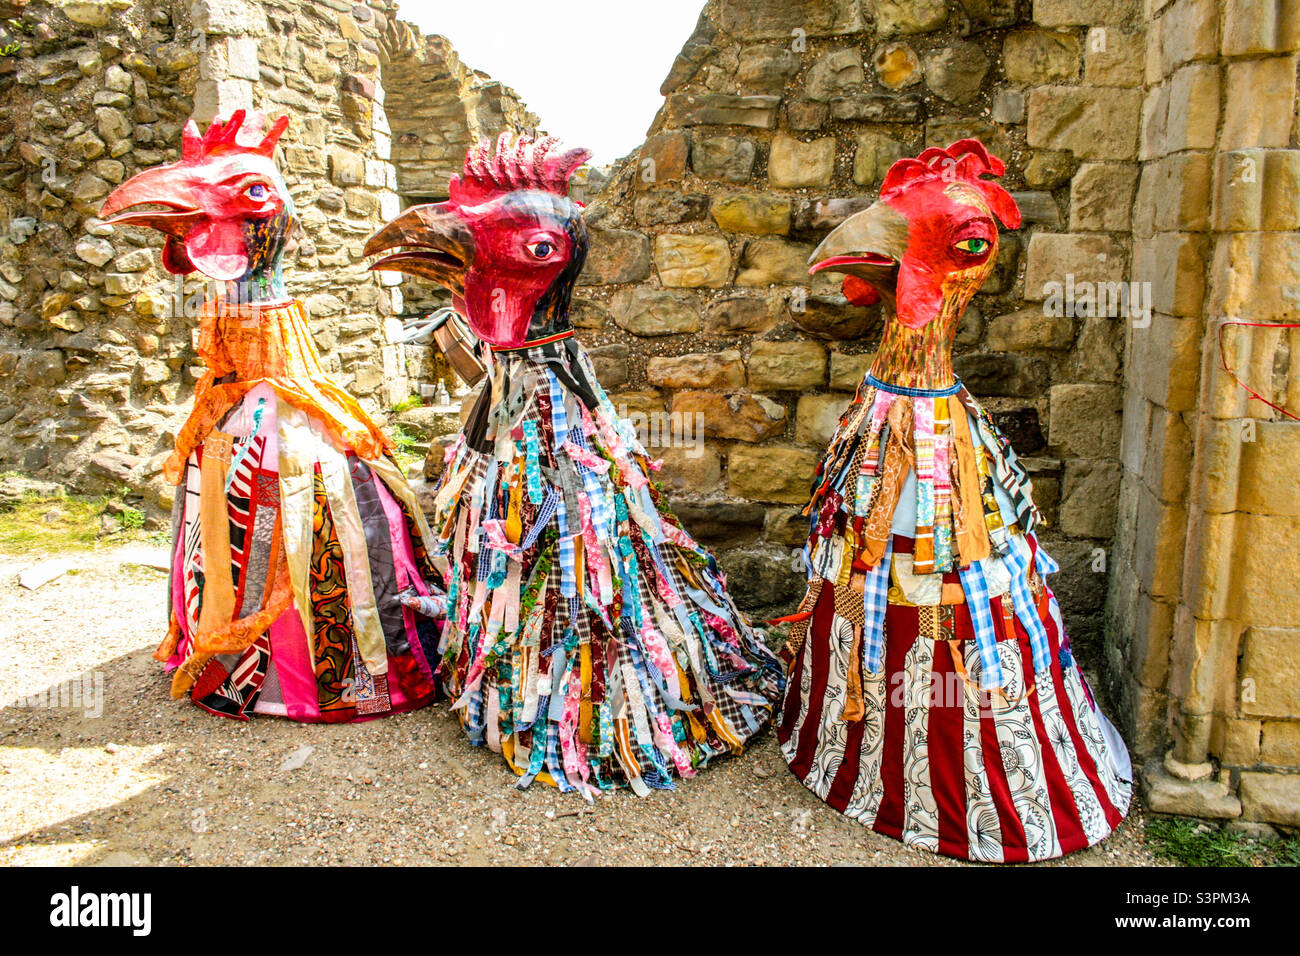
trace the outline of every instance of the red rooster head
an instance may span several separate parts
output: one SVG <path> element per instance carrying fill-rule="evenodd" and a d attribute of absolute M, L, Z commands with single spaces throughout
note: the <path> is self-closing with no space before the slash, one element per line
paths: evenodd
<path fill-rule="evenodd" d="M 451 177 L 448 201 L 411 207 L 371 237 L 365 248 L 366 255 L 399 249 L 371 265 L 371 269 L 400 271 L 430 279 L 452 291 L 455 307 L 465 315 L 477 336 L 499 348 L 512 348 L 570 329 L 568 314 L 572 289 L 585 261 L 588 241 L 580 205 L 568 197 L 569 178 L 591 153 L 583 149 L 562 150 L 550 136 L 537 141 L 521 134 L 512 144 L 509 132 L 500 134 L 494 152 L 486 139 L 468 150 L 462 175 Z"/>
<path fill-rule="evenodd" d="M 147 226 L 167 235 L 163 253 L 163 266 L 172 273 L 188 274 L 196 270 L 216 280 L 236 280 L 252 275 L 276 275 L 295 210 L 287 187 L 273 160 L 275 145 L 290 121 L 283 115 L 265 133 L 244 127 L 245 110 L 234 111 L 228 121 L 214 120 L 202 137 L 193 119 L 186 123 L 182 133 L 182 160 L 148 169 L 128 179 L 107 197 L 99 214 L 112 224 Z"/>
<path fill-rule="evenodd" d="M 944 149 L 928 148 L 917 158 L 903 158 L 892 165 L 883 180 L 878 201 L 845 221 L 824 238 L 810 259 L 812 273 L 824 270 L 845 273 L 844 292 L 855 304 L 870 304 L 885 298 L 903 325 L 918 330 L 943 313 L 957 315 L 992 271 L 998 248 L 997 220 L 1009 228 L 1018 228 L 1022 216 L 1010 193 L 983 175 L 1002 176 L 1005 165 L 976 139 L 963 139 Z"/>

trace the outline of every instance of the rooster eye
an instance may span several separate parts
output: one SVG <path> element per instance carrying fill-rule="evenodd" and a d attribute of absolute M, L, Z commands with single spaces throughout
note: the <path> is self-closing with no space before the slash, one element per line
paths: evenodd
<path fill-rule="evenodd" d="M 258 201 L 265 199 L 267 195 L 266 187 L 260 183 L 255 183 L 248 187 L 247 195 L 251 198 Z"/>
<path fill-rule="evenodd" d="M 973 255 L 979 255 L 984 253 L 989 247 L 989 240 L 981 238 L 969 238 L 956 242 L 956 248 L 961 251 Z"/>
<path fill-rule="evenodd" d="M 527 248 L 533 256 L 539 259 L 545 259 L 554 251 L 554 247 L 549 241 L 541 241 L 527 245 Z"/>

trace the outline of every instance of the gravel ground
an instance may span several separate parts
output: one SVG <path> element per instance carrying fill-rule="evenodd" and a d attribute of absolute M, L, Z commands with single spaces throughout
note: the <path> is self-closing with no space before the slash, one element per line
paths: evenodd
<path fill-rule="evenodd" d="M 168 681 L 150 655 L 161 635 L 166 575 L 146 564 L 162 559 L 162 550 L 137 545 L 68 554 L 80 567 L 34 592 L 19 587 L 16 576 L 35 559 L 0 554 L 0 864 L 220 864 L 224 865 L 333 864 L 783 864 L 960 865 L 879 837 L 827 808 L 787 772 L 771 733 L 743 756 L 716 764 L 672 793 L 638 799 L 626 791 L 605 795 L 592 805 L 539 784 L 521 793 L 499 755 L 468 745 L 445 705 L 365 724 L 322 726 L 264 717 L 245 723 L 225 720 L 168 697 Z M 1050 865 L 1117 866 L 1160 864 L 1144 841 L 1142 811 L 1138 808 L 1109 841 Z M 92 688 L 102 678 L 103 708 L 31 707 L 27 696 L 67 681 Z"/>

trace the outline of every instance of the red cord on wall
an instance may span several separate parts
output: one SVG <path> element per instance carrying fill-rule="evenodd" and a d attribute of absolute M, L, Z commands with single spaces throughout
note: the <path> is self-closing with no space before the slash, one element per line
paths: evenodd
<path fill-rule="evenodd" d="M 1229 321 L 1225 320 L 1220 325 L 1218 335 L 1218 343 L 1222 367 L 1232 378 L 1236 383 L 1253 397 L 1295 421 L 1300 422 L 1300 416 L 1276 404 L 1258 393 L 1239 378 L 1234 369 L 1230 368 L 1227 361 L 1223 343 L 1223 337 L 1224 329 L 1229 326 L 1271 328 L 1276 329 L 1295 329 L 1300 328 L 1300 324 Z"/>

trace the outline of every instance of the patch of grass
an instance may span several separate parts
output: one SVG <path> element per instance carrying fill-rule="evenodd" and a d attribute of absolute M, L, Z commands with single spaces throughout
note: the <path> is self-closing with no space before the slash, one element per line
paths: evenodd
<path fill-rule="evenodd" d="M 1300 866 L 1300 839 L 1289 837 L 1271 843 L 1253 840 L 1241 834 L 1232 833 L 1201 821 L 1176 817 L 1154 817 L 1148 819 L 1145 829 L 1146 840 L 1158 855 L 1183 866 L 1198 867 L 1275 866 Z"/>
<path fill-rule="evenodd" d="M 418 394 L 412 393 L 406 398 L 394 404 L 390 410 L 394 414 L 406 411 L 423 405 L 423 401 Z"/>
<path fill-rule="evenodd" d="M 73 496 L 54 498 L 33 496 L 22 499 L 11 508 L 0 513 L 0 550 L 10 553 L 47 552 L 88 548 L 94 545 L 100 532 L 100 517 L 104 509 L 104 499 Z"/>
<path fill-rule="evenodd" d="M 134 531 L 142 529 L 144 527 L 146 515 L 143 511 L 130 507 L 124 507 L 119 516 L 120 522 L 124 531 Z"/>
<path fill-rule="evenodd" d="M 395 423 L 392 427 L 392 434 L 394 443 L 398 451 L 402 453 L 410 454 L 418 440 L 418 436 L 405 425 L 402 423 Z"/>

